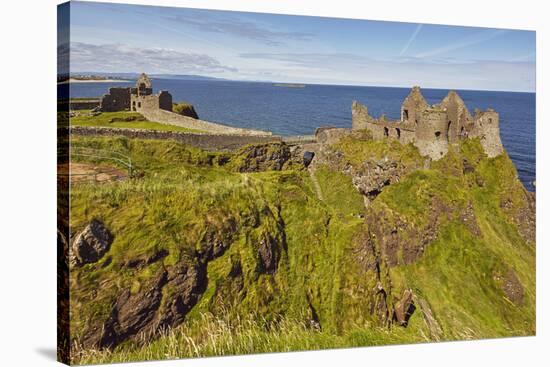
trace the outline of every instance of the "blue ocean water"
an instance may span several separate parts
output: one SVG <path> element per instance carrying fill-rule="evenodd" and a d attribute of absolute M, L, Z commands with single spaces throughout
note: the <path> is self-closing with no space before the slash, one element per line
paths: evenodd
<path fill-rule="evenodd" d="M 193 104 L 201 119 L 241 127 L 268 130 L 280 135 L 312 135 L 317 127 L 324 126 L 351 127 L 351 105 L 353 99 L 368 106 L 370 115 L 377 117 L 382 114 L 393 119 L 399 119 L 401 103 L 409 92 L 409 88 L 319 85 L 308 85 L 304 88 L 277 87 L 270 83 L 211 80 L 190 80 L 154 79 L 154 90 L 169 90 L 175 101 L 185 101 Z M 472 113 L 475 107 L 481 109 L 492 108 L 500 114 L 501 138 L 508 153 L 515 164 L 520 178 L 527 189 L 534 190 L 533 183 L 536 176 L 536 138 L 536 99 L 534 93 L 457 90 Z M 134 82 L 117 82 L 115 83 L 77 83 L 71 85 L 71 97 L 98 97 L 105 93 L 110 86 L 130 86 Z M 447 94 L 448 90 L 432 89 L 422 89 L 423 95 L 430 104 L 437 103 Z"/>

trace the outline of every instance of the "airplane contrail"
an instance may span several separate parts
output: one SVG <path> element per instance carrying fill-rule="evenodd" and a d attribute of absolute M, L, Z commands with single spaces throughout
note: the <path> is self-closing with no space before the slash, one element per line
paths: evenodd
<path fill-rule="evenodd" d="M 405 53 L 416 38 L 418 34 L 422 28 L 423 24 L 418 24 L 413 33 L 405 45 L 402 49 L 399 54 L 399 56 L 401 56 Z"/>

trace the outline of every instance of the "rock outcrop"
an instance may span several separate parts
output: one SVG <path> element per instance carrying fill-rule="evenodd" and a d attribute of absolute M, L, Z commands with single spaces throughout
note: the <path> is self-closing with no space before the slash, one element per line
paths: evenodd
<path fill-rule="evenodd" d="M 348 174 L 352 177 L 352 181 L 354 185 L 361 194 L 366 196 L 370 201 L 380 194 L 383 188 L 391 184 L 399 181 L 399 177 L 403 174 L 404 170 L 403 165 L 396 161 L 386 158 L 386 159 L 375 161 L 365 161 L 361 167 L 357 169 L 350 165 L 344 172 Z"/>
<path fill-rule="evenodd" d="M 277 171 L 297 166 L 303 166 L 303 162 L 293 151 L 290 146 L 284 143 L 266 143 L 268 144 L 251 145 L 244 147 L 238 151 L 232 159 L 230 163 L 231 168 L 238 172 L 256 172 L 269 170 L 273 170 Z"/>
<path fill-rule="evenodd" d="M 195 119 L 199 119 L 199 117 L 193 105 L 186 103 L 175 103 L 173 106 L 173 112 L 180 114 L 180 115 L 190 117 Z"/>
<path fill-rule="evenodd" d="M 403 292 L 402 297 L 394 307 L 393 320 L 399 325 L 405 327 L 407 326 L 410 318 L 414 312 L 416 308 L 413 298 L 414 296 L 412 290 L 408 289 Z"/>
<path fill-rule="evenodd" d="M 113 241 L 113 236 L 105 226 L 99 221 L 94 219 L 76 236 L 71 248 L 72 256 L 72 263 L 80 266 L 85 264 L 97 262 L 108 251 L 110 246 Z"/>
<path fill-rule="evenodd" d="M 201 263 L 189 264 L 181 262 L 156 275 L 144 290 L 133 294 L 130 289 L 124 289 L 117 298 L 109 316 L 102 326 L 89 330 L 83 342 L 91 347 L 111 348 L 126 340 L 142 341 L 148 339 L 169 327 L 177 326 L 184 320 L 185 316 L 196 303 L 207 286 L 206 265 Z M 173 296 L 162 305 L 163 294 L 169 291 Z"/>

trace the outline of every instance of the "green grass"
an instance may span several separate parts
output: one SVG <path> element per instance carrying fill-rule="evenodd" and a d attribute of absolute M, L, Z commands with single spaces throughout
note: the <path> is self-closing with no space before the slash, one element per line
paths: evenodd
<path fill-rule="evenodd" d="M 75 126 L 102 127 L 123 128 L 142 129 L 146 129 L 162 131 L 189 132 L 196 132 L 200 133 L 203 131 L 172 125 L 164 124 L 156 122 L 148 121 L 140 114 L 136 112 L 103 112 L 95 116 L 87 115 L 85 110 L 79 110 L 80 116 L 70 117 L 70 125 Z"/>
<path fill-rule="evenodd" d="M 118 151 L 130 156 L 142 178 L 104 184 L 74 184 L 71 193 L 71 229 L 76 232 L 94 218 L 100 219 L 116 235 L 108 255 L 113 261 L 104 268 L 100 262 L 73 269 L 71 275 L 71 330 L 74 337 L 74 362 L 83 364 L 235 354 L 319 349 L 535 334 L 535 248 L 521 237 L 509 214 L 500 207 L 502 199 L 510 199 L 515 207 L 521 205 L 524 192 L 510 159 L 505 155 L 492 159 L 485 158 L 477 141 L 468 141 L 429 168 L 407 170 L 398 182 L 389 186 L 365 209 L 362 197 L 353 186 L 350 177 L 327 166 L 320 166 L 315 173 L 324 198 L 319 200 L 308 172 L 300 169 L 246 173 L 233 172 L 231 164 L 219 164 L 229 159 L 240 162 L 240 153 L 210 153 L 174 142 L 120 138 L 74 137 L 70 143 L 75 146 Z M 141 346 L 127 342 L 110 351 L 83 350 L 78 343 L 87 327 L 101 325 L 120 291 L 128 288 L 137 293 L 164 266 L 171 266 L 183 258 L 192 259 L 201 248 L 203 235 L 211 228 L 223 232 L 229 219 L 237 223 L 239 229 L 226 253 L 207 264 L 208 287 L 182 325 Z M 434 215 L 441 215 L 437 235 L 415 262 L 391 266 L 381 265 L 382 281 L 389 293 L 389 302 L 395 302 L 404 289 L 412 288 L 417 296 L 427 301 L 443 333 L 437 338 L 432 337 L 420 310 L 415 311 L 408 327 L 381 327 L 375 315 L 370 312 L 377 279 L 375 272 L 362 266 L 358 250 L 365 242 L 365 234 L 379 226 L 405 221 L 410 228 L 423 229 Z M 353 165 L 360 165 L 362 159 L 380 160 L 387 155 L 409 167 L 424 167 L 423 159 L 413 147 L 366 140 L 349 140 L 336 146 Z M 258 242 L 266 234 L 282 239 L 282 229 L 286 240 L 276 274 L 258 274 Z M 506 298 L 495 276 L 512 270 L 526 291 L 523 302 L 516 305 Z M 141 269 L 127 269 L 123 264 L 128 260 L 151 255 L 161 248 L 170 254 L 160 262 Z M 480 234 L 475 236 L 460 220 L 459 214 L 472 203 Z M 236 261 L 243 265 L 242 290 L 228 275 Z M 311 305 L 318 316 L 321 332 L 307 327 Z M 441 203 L 449 213 L 433 213 L 433 202 Z M 462 166 L 464 158 L 473 164 L 473 172 L 463 173 Z M 414 232 L 401 231 L 404 239 L 416 238 Z M 377 251 L 381 251 L 381 241 L 374 241 Z M 364 217 L 378 219 L 366 223 Z M 162 293 L 169 298 L 170 289 Z"/>
<path fill-rule="evenodd" d="M 390 331 L 386 328 L 368 328 L 360 327 L 352 328 L 343 335 L 335 335 L 310 329 L 300 321 L 284 318 L 266 329 L 263 318 L 250 315 L 244 319 L 237 319 L 226 316 L 218 317 L 206 312 L 200 319 L 188 323 L 176 330 L 171 330 L 158 340 L 152 342 L 141 348 L 132 345 L 122 346 L 114 352 L 93 350 L 79 351 L 78 364 L 118 363 L 125 362 L 216 356 L 239 355 L 246 354 L 300 351 L 382 345 L 423 342 L 428 341 L 421 336 L 410 336 L 406 329 Z"/>

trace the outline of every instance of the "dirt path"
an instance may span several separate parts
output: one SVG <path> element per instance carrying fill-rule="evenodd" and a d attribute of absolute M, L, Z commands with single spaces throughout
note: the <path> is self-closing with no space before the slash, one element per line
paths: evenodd
<path fill-rule="evenodd" d="M 314 186 L 315 191 L 317 196 L 320 201 L 324 201 L 324 200 L 321 187 L 315 175 L 315 170 L 310 166 L 308 169 L 309 174 Z"/>
<path fill-rule="evenodd" d="M 73 162 L 69 164 L 63 164 L 58 167 L 58 176 L 69 178 L 72 184 L 77 183 L 91 182 L 102 183 L 124 180 L 129 176 L 125 171 L 115 167 L 106 165 L 97 165 L 89 163 L 75 163 Z"/>

